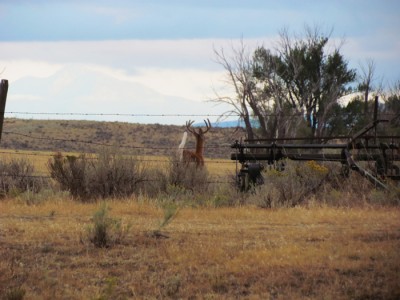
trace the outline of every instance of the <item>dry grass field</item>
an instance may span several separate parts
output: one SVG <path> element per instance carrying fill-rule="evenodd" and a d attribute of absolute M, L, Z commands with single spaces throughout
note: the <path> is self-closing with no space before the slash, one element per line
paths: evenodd
<path fill-rule="evenodd" d="M 137 198 L 108 202 L 110 217 L 120 220 L 125 233 L 118 242 L 107 248 L 97 248 L 87 240 L 88 229 L 93 223 L 93 216 L 99 209 L 100 203 L 80 203 L 76 201 L 57 199 L 46 201 L 38 205 L 27 205 L 14 200 L 0 200 L 0 294 L 5 299 L 15 299 L 24 294 L 24 299 L 277 299 L 400 299 L 400 209 L 379 207 L 347 208 L 331 208 L 323 206 L 266 210 L 249 206 L 230 208 L 181 208 L 171 223 L 161 228 L 161 235 L 153 234 L 163 220 L 164 209 L 147 199 Z"/>
<path fill-rule="evenodd" d="M 44 151 L 13 150 L 0 148 L 0 159 L 7 161 L 22 159 L 26 160 L 34 166 L 35 170 L 38 175 L 47 176 L 49 175 L 47 165 L 49 161 L 56 152 Z M 235 173 L 235 162 L 227 159 L 206 158 L 205 160 L 209 173 L 213 176 L 224 176 Z M 168 167 L 171 159 L 167 156 L 157 156 L 135 156 L 136 159 L 147 167 L 152 168 L 156 167 L 160 169 L 164 169 Z M 67 152 L 62 155 L 73 155 L 78 156 L 81 154 L 77 152 Z"/>
<path fill-rule="evenodd" d="M 121 199 L 106 199 L 107 210 L 102 202 L 91 199 L 86 201 L 71 200 L 71 196 L 47 185 L 36 196 L 32 190 L 7 190 L 0 199 L 0 299 L 273 299 L 400 299 L 400 213 L 398 193 L 389 194 L 373 189 L 365 179 L 355 175 L 337 185 L 321 188 L 318 193 L 304 194 L 311 181 L 319 181 L 325 169 L 313 163 L 307 168 L 287 167 L 287 175 L 272 174 L 269 183 L 279 184 L 280 189 L 271 190 L 272 185 L 266 185 L 244 196 L 236 191 L 231 183 L 236 164 L 229 160 L 230 144 L 234 135 L 232 129 L 216 129 L 208 141 L 215 141 L 206 152 L 206 161 L 211 187 L 203 186 L 198 190 L 170 185 L 153 196 L 140 192 Z M 171 164 L 167 152 L 175 149 L 180 140 L 183 127 L 110 123 L 49 121 L 36 121 L 9 119 L 6 123 L 0 158 L 6 160 L 25 159 L 35 167 L 34 175 L 49 177 L 47 162 L 59 149 L 63 154 L 98 153 L 102 143 L 125 146 L 123 155 L 132 156 L 150 169 L 166 170 Z M 288 198 L 303 195 L 306 201 L 298 202 L 279 198 L 282 193 Z M 101 244 L 101 232 L 106 232 L 107 243 Z M 290 170 L 295 171 L 302 176 L 288 176 Z M 148 144 L 148 135 L 155 137 L 152 145 Z M 70 142 L 73 140 L 92 141 L 93 143 Z M 99 220 L 102 211 L 109 213 Z M 300 184 L 303 179 L 308 185 Z"/>
<path fill-rule="evenodd" d="M 186 120 L 182 120 L 182 126 L 153 124 L 142 124 L 115 122 L 104 122 L 69 120 L 33 120 L 6 118 L 4 123 L 1 147 L 7 149 L 31 150 L 57 152 L 97 153 L 104 147 L 113 146 L 118 148 L 121 152 L 131 155 L 155 155 L 168 156 L 180 143 L 185 129 L 184 125 Z M 230 145 L 243 134 L 235 128 L 219 128 L 215 127 L 206 135 L 205 157 L 212 158 L 229 158 L 231 150 Z M 187 141 L 186 147 L 194 148 L 194 137 L 190 135 Z M 200 124 L 204 125 L 203 120 L 197 120 Z"/>

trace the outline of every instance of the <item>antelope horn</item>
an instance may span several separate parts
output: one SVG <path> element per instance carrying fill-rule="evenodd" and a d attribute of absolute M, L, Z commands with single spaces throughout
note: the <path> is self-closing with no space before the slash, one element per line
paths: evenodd
<path fill-rule="evenodd" d="M 211 127 L 212 127 L 209 119 L 205 120 L 204 121 L 206 125 L 206 130 L 202 133 L 204 133 L 208 132 Z"/>
<path fill-rule="evenodd" d="M 186 127 L 189 132 L 194 133 L 193 129 L 191 127 L 194 122 L 194 121 L 189 120 L 189 121 L 186 122 Z"/>

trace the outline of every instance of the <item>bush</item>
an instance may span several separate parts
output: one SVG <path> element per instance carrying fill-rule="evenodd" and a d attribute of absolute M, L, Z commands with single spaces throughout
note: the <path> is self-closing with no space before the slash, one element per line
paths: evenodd
<path fill-rule="evenodd" d="M 73 197 L 81 197 L 86 198 L 88 192 L 86 189 L 87 185 L 86 178 L 87 163 L 88 161 L 85 155 L 82 155 L 78 157 L 73 156 L 69 156 L 63 157 L 62 153 L 58 153 L 53 156 L 53 159 L 48 162 L 48 168 L 50 172 L 51 177 L 60 184 L 61 190 L 65 190 L 70 192 Z"/>
<path fill-rule="evenodd" d="M 23 300 L 26 293 L 26 292 L 23 288 L 19 287 L 16 287 L 9 290 L 5 293 L 4 298 L 6 300 Z"/>
<path fill-rule="evenodd" d="M 168 185 L 168 180 L 166 174 L 166 170 L 161 168 L 154 168 L 144 167 L 144 174 L 146 179 L 142 181 L 142 182 L 138 184 L 138 189 L 137 193 L 138 193 L 142 196 L 144 196 L 152 198 L 156 198 L 165 193 Z"/>
<path fill-rule="evenodd" d="M 104 150 L 96 157 L 88 157 L 83 154 L 78 157 L 74 156 L 64 156 L 60 153 L 55 154 L 53 158 L 49 161 L 48 166 L 51 176 L 54 179 L 60 184 L 61 189 L 69 191 L 74 198 L 78 198 L 82 200 L 113 197 L 126 197 L 135 193 L 138 189 L 140 183 L 146 180 L 145 170 L 136 159 L 130 156 L 125 156 L 108 150 Z"/>
<path fill-rule="evenodd" d="M 179 207 L 175 203 L 171 203 L 165 202 L 162 206 L 162 207 L 164 214 L 163 218 L 160 223 L 157 229 L 150 231 L 149 234 L 150 237 L 161 238 L 168 238 L 168 236 L 164 234 L 161 233 L 161 230 L 169 224 L 177 215 L 179 211 Z"/>
<path fill-rule="evenodd" d="M 102 248 L 106 248 L 114 245 L 121 242 L 124 238 L 129 229 L 129 226 L 123 227 L 120 220 L 115 219 L 108 216 L 109 207 L 104 203 L 103 203 L 98 211 L 94 214 L 93 219 L 93 225 L 87 228 L 87 240 L 89 241 L 97 247 Z M 85 238 L 80 240 L 85 241 Z"/>
<path fill-rule="evenodd" d="M 286 163 L 285 171 L 281 172 L 274 169 L 267 170 L 264 175 L 265 183 L 262 185 L 254 188 L 253 193 L 249 198 L 248 201 L 264 208 L 285 207 L 291 207 L 301 203 L 321 186 L 328 177 L 329 169 L 325 166 L 319 164 L 314 161 L 302 162 L 299 163 L 291 161 L 287 161 Z"/>
<path fill-rule="evenodd" d="M 11 196 L 16 196 L 27 191 L 35 193 L 39 192 L 42 188 L 49 183 L 43 178 L 39 176 L 35 176 L 35 171 L 34 167 L 28 160 L 24 159 L 13 159 L 9 161 L 1 160 L 0 163 L 0 197 Z"/>
<path fill-rule="evenodd" d="M 341 166 L 336 163 L 318 163 L 314 161 L 301 162 L 287 161 L 285 172 L 279 172 L 273 169 L 269 169 L 263 174 L 265 183 L 262 185 L 254 187 L 246 196 L 245 202 L 253 204 L 263 208 L 292 207 L 301 204 L 309 205 L 318 203 L 331 206 L 340 207 L 350 207 L 368 205 L 398 205 L 400 202 L 400 190 L 388 182 L 387 184 L 390 188 L 390 191 L 378 189 L 370 182 L 365 178 L 356 172 L 351 172 L 347 176 L 343 176 Z"/>
<path fill-rule="evenodd" d="M 167 176 L 167 183 L 170 185 L 180 187 L 186 190 L 190 190 L 194 192 L 204 192 L 207 190 L 209 183 L 209 174 L 206 167 L 199 167 L 194 163 L 188 163 L 180 162 L 176 156 L 171 156 L 170 163 Z"/>

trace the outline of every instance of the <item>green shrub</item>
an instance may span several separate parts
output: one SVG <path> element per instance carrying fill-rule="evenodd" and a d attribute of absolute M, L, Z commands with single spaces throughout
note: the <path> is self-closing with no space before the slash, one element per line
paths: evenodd
<path fill-rule="evenodd" d="M 161 233 L 161 230 L 169 224 L 177 215 L 179 211 L 179 206 L 174 203 L 170 202 L 167 202 L 162 204 L 163 213 L 163 217 L 159 224 L 157 228 L 149 232 L 149 237 L 159 238 L 163 237 L 164 238 L 168 238 L 168 236 Z"/>
<path fill-rule="evenodd" d="M 180 276 L 178 275 L 167 278 L 165 281 L 162 285 L 163 292 L 164 296 L 169 298 L 176 299 L 180 297 L 177 297 L 179 291 L 182 284 L 182 280 Z"/>
<path fill-rule="evenodd" d="M 125 237 L 129 230 L 129 226 L 122 226 L 121 220 L 114 219 L 108 216 L 109 207 L 104 203 L 103 203 L 98 211 L 94 214 L 93 219 L 93 225 L 89 226 L 87 230 L 87 240 L 97 247 L 102 248 L 106 248 L 114 245 L 121 242 Z M 82 241 L 86 241 L 83 238 Z"/>
<path fill-rule="evenodd" d="M 19 287 L 17 287 L 9 290 L 5 293 L 4 298 L 6 300 L 23 300 L 26 292 L 25 291 L 25 290 Z"/>

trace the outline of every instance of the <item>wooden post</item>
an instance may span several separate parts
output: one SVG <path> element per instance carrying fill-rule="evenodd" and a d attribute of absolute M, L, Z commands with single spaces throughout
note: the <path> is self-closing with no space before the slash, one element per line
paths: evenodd
<path fill-rule="evenodd" d="M 8 80 L 1 80 L 0 85 L 0 143 L 1 141 L 2 132 L 3 126 L 4 118 L 6 101 L 8 89 Z"/>
<path fill-rule="evenodd" d="M 372 121 L 376 122 L 378 118 L 377 119 L 379 107 L 379 97 L 377 96 L 375 96 L 374 109 L 374 120 Z"/>
<path fill-rule="evenodd" d="M 378 115 L 379 104 L 379 100 L 378 96 L 375 96 L 374 109 L 374 118 L 373 123 L 377 125 Z M 376 145 L 377 141 L 377 126 L 375 126 L 375 130 L 374 131 L 375 135 L 374 136 L 374 141 Z"/>

